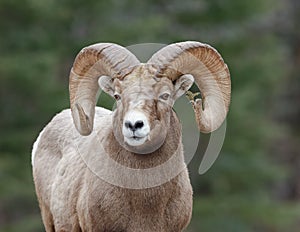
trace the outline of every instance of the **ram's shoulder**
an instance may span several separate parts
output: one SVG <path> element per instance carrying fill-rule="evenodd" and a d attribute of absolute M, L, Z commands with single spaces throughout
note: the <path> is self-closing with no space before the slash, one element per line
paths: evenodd
<path fill-rule="evenodd" d="M 87 139 L 93 137 L 92 135 L 86 138 L 80 135 L 76 129 L 73 122 L 72 114 L 70 109 L 66 109 L 55 115 L 49 123 L 43 128 L 35 142 L 33 146 L 32 155 L 32 163 L 35 155 L 39 149 L 50 150 L 54 152 L 62 149 L 62 147 L 68 144 L 72 141 L 76 141 L 82 143 Z M 96 107 L 95 112 L 94 131 L 101 131 L 101 134 L 105 134 L 107 129 L 110 127 L 112 118 L 112 112 L 104 108 Z"/>
<path fill-rule="evenodd" d="M 64 128 L 69 125 L 75 128 L 73 122 L 72 114 L 70 109 L 66 109 L 64 110 L 63 110 L 59 113 L 55 115 L 49 124 L 53 127 L 53 126 L 58 128 L 56 129 L 63 128 Z M 95 110 L 95 123 L 102 120 L 104 118 L 108 118 L 112 115 L 112 111 L 109 110 L 101 107 L 96 107 Z"/>
<path fill-rule="evenodd" d="M 45 134 L 49 134 L 49 136 L 57 138 L 62 137 L 60 136 L 68 137 L 68 134 L 72 133 L 73 134 L 79 134 L 76 130 L 73 121 L 72 114 L 70 109 L 66 109 L 59 112 L 61 113 L 56 114 L 43 130 L 42 132 L 48 132 Z M 94 123 L 97 128 L 101 127 L 108 124 L 111 120 L 112 111 L 111 113 L 111 111 L 101 107 L 96 107 L 95 110 L 95 121 Z"/>
<path fill-rule="evenodd" d="M 76 134 L 80 137 L 81 137 L 77 131 L 73 122 L 72 114 L 70 109 L 65 109 L 59 113 L 54 116 L 50 122 L 45 128 L 44 130 L 49 132 L 49 135 L 52 137 L 58 138 L 62 137 L 67 138 L 71 136 L 71 134 L 73 138 Z M 95 110 L 94 125 L 94 129 L 98 130 L 103 128 L 107 126 L 109 124 L 111 124 L 112 116 L 111 118 L 112 113 L 111 111 L 101 107 L 96 107 Z"/>

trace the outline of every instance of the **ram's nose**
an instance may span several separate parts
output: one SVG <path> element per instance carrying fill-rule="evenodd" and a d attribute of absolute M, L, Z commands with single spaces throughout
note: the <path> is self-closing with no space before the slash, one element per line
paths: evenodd
<path fill-rule="evenodd" d="M 147 136 L 150 131 L 150 126 L 147 118 L 145 114 L 142 112 L 134 110 L 127 113 L 126 114 L 124 118 L 123 128 L 123 132 L 124 136 L 129 137 L 135 136 L 139 137 L 143 137 Z"/>
<path fill-rule="evenodd" d="M 138 120 L 134 122 L 132 122 L 128 120 L 127 119 L 124 124 L 126 128 L 127 128 L 134 132 L 139 129 L 142 129 L 145 123 L 141 120 Z"/>

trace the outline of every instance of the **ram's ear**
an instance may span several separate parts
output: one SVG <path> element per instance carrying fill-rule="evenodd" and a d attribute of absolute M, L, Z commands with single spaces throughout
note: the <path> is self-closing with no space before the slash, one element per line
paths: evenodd
<path fill-rule="evenodd" d="M 115 91 L 114 88 L 113 79 L 111 77 L 107 76 L 101 76 L 98 80 L 99 87 L 105 92 L 111 96 L 113 97 Z"/>
<path fill-rule="evenodd" d="M 174 98 L 175 100 L 187 92 L 188 90 L 192 85 L 194 81 L 194 80 L 193 76 L 189 74 L 186 74 L 179 77 L 175 83 L 174 89 L 175 91 Z"/>

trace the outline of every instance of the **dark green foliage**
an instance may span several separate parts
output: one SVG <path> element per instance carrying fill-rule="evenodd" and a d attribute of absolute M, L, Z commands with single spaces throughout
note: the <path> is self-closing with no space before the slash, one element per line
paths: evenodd
<path fill-rule="evenodd" d="M 230 69 L 232 77 L 232 102 L 227 122 L 227 134 L 221 154 L 214 166 L 205 175 L 199 176 L 197 171 L 210 135 L 201 135 L 201 141 L 197 153 L 189 165 L 195 196 L 193 219 L 188 231 L 227 232 L 270 231 L 274 232 L 297 231 L 297 220 L 300 214 L 300 208 L 296 200 L 300 195 L 294 197 L 291 203 L 288 198 L 280 198 L 282 185 L 288 193 L 294 186 L 294 182 L 288 182 L 290 173 L 296 176 L 297 166 L 279 162 L 290 150 L 284 149 L 285 155 L 278 152 L 276 141 L 285 141 L 287 130 L 285 125 L 277 124 L 276 114 L 281 121 L 288 121 L 291 128 L 298 128 L 288 135 L 297 138 L 293 143 L 296 151 L 299 139 L 299 114 L 293 110 L 295 103 L 299 109 L 299 99 L 298 63 L 289 66 L 290 59 L 299 58 L 299 54 L 290 52 L 286 41 L 292 41 L 293 49 L 297 51 L 296 41 L 300 41 L 294 33 L 289 33 L 289 40 L 282 40 L 281 28 L 276 28 L 276 17 L 272 17 L 282 6 L 271 1 L 209 0 L 140 1 L 134 0 L 121 1 L 71 0 L 52 1 L 36 0 L 1 0 L 0 5 L 0 129 L 0 231 L 6 232 L 23 231 L 43 231 L 31 174 L 30 154 L 32 145 L 39 132 L 55 114 L 69 107 L 68 90 L 68 76 L 74 57 L 82 47 L 97 42 L 114 42 L 125 46 L 140 43 L 167 43 L 184 40 L 195 40 L 208 43 L 217 48 L 223 56 Z M 106 95 L 101 95 L 101 106 L 112 107 L 114 101 Z M 281 88 L 286 76 L 291 76 L 285 88 Z M 281 106 L 277 106 L 278 94 L 284 98 L 280 100 Z M 287 14 L 288 20 L 297 22 Z M 294 102 L 289 101 L 290 95 Z"/>

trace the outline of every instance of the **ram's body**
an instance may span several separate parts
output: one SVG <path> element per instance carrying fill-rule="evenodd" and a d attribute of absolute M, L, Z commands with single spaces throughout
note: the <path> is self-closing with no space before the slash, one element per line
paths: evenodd
<path fill-rule="evenodd" d="M 65 110 L 54 117 L 52 121 L 45 127 L 34 146 L 32 162 L 37 194 L 42 212 L 43 220 L 48 231 L 116 231 L 167 232 L 181 231 L 188 223 L 191 217 L 192 201 L 192 191 L 186 167 L 182 170 L 180 174 L 168 182 L 156 187 L 144 189 L 129 189 L 115 186 L 103 180 L 87 166 L 77 146 L 85 148 L 85 142 L 91 140 L 95 133 L 83 138 L 76 130 L 73 124 L 70 110 Z M 94 128 L 97 133 L 99 141 L 113 145 L 116 141 L 106 141 L 112 138 L 108 136 L 112 131 L 112 112 L 97 107 L 96 111 Z M 125 162 L 134 162 L 137 157 L 141 166 L 149 166 L 149 158 L 153 164 L 161 161 L 158 153 L 139 157 L 131 153 L 131 157 L 127 156 Z M 90 154 L 90 158 L 107 154 Z M 184 156 L 181 152 L 182 162 Z M 126 155 L 120 151 L 120 155 Z"/>
<path fill-rule="evenodd" d="M 77 56 L 70 74 L 69 88 L 70 92 L 70 108 L 55 116 L 42 132 L 34 145 L 32 162 L 35 185 L 45 227 L 47 232 L 55 231 L 118 232 L 181 232 L 190 221 L 192 210 L 192 190 L 184 161 L 181 124 L 172 108 L 176 99 L 185 94 L 195 81 L 201 92 L 202 99 L 191 100 L 199 129 L 203 132 L 210 132 L 218 128 L 225 119 L 230 101 L 230 76 L 227 66 L 216 50 L 209 46 L 198 42 L 184 42 L 169 45 L 154 54 L 146 64 L 142 64 L 133 54 L 119 45 L 103 43 L 92 45 L 83 49 Z M 113 112 L 96 107 L 99 87 L 116 99 L 116 107 Z"/>

